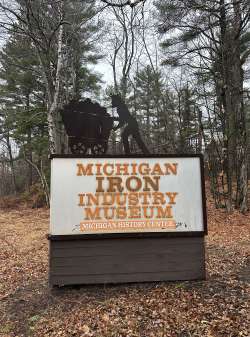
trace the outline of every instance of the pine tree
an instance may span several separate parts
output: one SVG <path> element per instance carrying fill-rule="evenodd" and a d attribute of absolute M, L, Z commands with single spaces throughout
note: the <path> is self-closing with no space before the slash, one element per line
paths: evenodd
<path fill-rule="evenodd" d="M 45 96 L 44 87 L 39 76 L 39 65 L 33 48 L 29 40 L 13 34 L 0 54 L 0 59 L 1 67 L 0 76 L 2 83 L 0 87 L 1 97 L 1 109 L 4 116 L 3 123 L 3 132 L 7 132 L 7 134 L 20 148 L 21 153 L 29 163 L 28 186 L 31 186 L 33 182 L 33 171 L 32 164 L 35 160 L 34 153 L 47 154 L 47 146 L 46 117 Z M 11 158 L 11 149 L 9 149 L 9 155 Z M 44 148 L 40 148 L 43 144 Z M 13 158 L 11 160 L 13 164 Z"/>
<path fill-rule="evenodd" d="M 157 153 L 166 152 L 172 152 L 173 148 L 173 143 L 174 137 L 172 133 L 174 124 L 172 107 L 173 101 L 171 100 L 171 96 L 164 82 L 163 75 L 160 71 L 156 71 L 149 66 L 148 66 L 137 72 L 134 80 L 135 84 L 135 88 L 134 99 L 136 103 L 136 115 L 140 122 L 142 130 L 149 146 L 153 152 Z"/>

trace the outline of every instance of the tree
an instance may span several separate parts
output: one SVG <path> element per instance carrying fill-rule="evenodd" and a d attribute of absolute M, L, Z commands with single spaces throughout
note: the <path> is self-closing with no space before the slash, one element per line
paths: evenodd
<path fill-rule="evenodd" d="M 45 101 L 45 89 L 39 76 L 39 65 L 33 48 L 29 40 L 13 34 L 3 49 L 0 54 L 1 71 L 0 72 L 1 83 L 0 87 L 1 97 L 1 109 L 3 117 L 2 122 L 2 133 L 7 145 L 10 162 L 15 188 L 16 191 L 19 187 L 16 181 L 15 172 L 14 158 L 12 154 L 12 141 L 20 147 L 20 152 L 28 164 L 29 168 L 27 184 L 29 188 L 33 183 L 33 166 L 36 165 L 39 167 L 43 157 L 48 157 L 47 142 L 46 110 Z"/>
<path fill-rule="evenodd" d="M 110 59 L 110 63 L 112 67 L 113 74 L 114 86 L 115 91 L 121 95 L 124 100 L 128 94 L 129 88 L 129 83 L 130 75 L 135 58 L 136 48 L 136 32 L 138 24 L 138 9 L 128 9 L 121 7 L 112 7 L 110 10 L 111 15 L 116 19 L 115 23 L 111 32 L 110 33 L 110 39 L 109 39 L 111 48 Z"/>
<path fill-rule="evenodd" d="M 99 0 L 108 6 L 121 8 L 126 6 L 130 6 L 132 8 L 141 3 L 143 3 L 147 0 L 124 0 L 126 1 L 118 0 Z"/>
<path fill-rule="evenodd" d="M 39 179 L 47 193 L 46 197 L 48 200 L 48 190 L 45 176 L 49 177 L 48 164 L 48 134 L 49 130 L 48 123 L 48 93 L 42 65 L 37 55 L 37 50 L 32 38 L 20 33 L 21 27 L 12 27 L 8 34 L 9 38 L 0 55 L 1 68 L 0 72 L 1 110 L 2 114 L 1 121 L 0 138 L 8 151 L 8 164 L 11 168 L 14 186 L 16 190 L 23 190 L 23 182 L 29 187 Z M 64 55 L 64 70 L 61 76 L 62 84 L 60 94 L 61 105 L 71 99 L 77 99 L 92 91 L 99 93 L 99 77 L 88 68 L 88 64 L 97 62 L 99 57 L 92 48 L 92 44 L 83 40 L 79 26 L 86 14 L 76 10 L 75 4 L 68 11 L 69 16 L 74 15 L 78 17 L 68 26 L 66 34 L 72 49 L 67 50 L 67 55 Z M 15 173 L 19 164 L 23 159 L 29 166 L 28 180 L 24 177 L 26 171 L 23 171 L 24 181 L 17 181 Z M 54 74 L 57 57 L 53 46 L 51 46 L 50 69 L 52 79 Z M 65 136 L 58 116 L 56 133 L 61 145 L 61 152 L 63 143 L 61 139 Z M 96 26 L 84 24 L 82 30 L 86 29 L 84 36 L 90 38 L 97 28 Z M 19 149 L 18 153 L 12 155 L 12 147 L 17 145 Z"/>
<path fill-rule="evenodd" d="M 217 99 L 221 102 L 225 119 L 225 138 L 227 166 L 226 170 L 228 191 L 227 196 L 227 208 L 231 212 L 233 204 L 233 180 L 236 179 L 237 185 L 235 199 L 235 206 L 240 207 L 242 212 L 247 211 L 247 153 L 245 116 L 243 94 L 244 71 L 242 66 L 249 52 L 245 50 L 243 55 L 241 52 L 242 40 L 249 25 L 250 11 L 247 0 L 237 1 L 214 0 L 207 2 L 197 0 L 173 1 L 157 1 L 157 6 L 160 16 L 159 29 L 163 33 L 174 31 L 171 38 L 165 40 L 163 47 L 167 56 L 164 64 L 179 65 L 184 65 L 196 71 L 208 73 L 214 78 L 214 86 L 217 86 Z"/>
<path fill-rule="evenodd" d="M 79 41 L 81 52 L 85 51 L 85 56 L 91 52 L 93 46 L 89 40 L 89 36 L 96 34 L 98 27 L 92 20 L 95 11 L 92 1 L 87 0 L 81 3 L 68 0 L 53 1 L 49 0 L 19 0 L 13 4 L 6 4 L 6 1 L 2 0 L 0 5 L 2 20 L 2 27 L 9 31 L 29 38 L 34 46 L 41 68 L 41 72 L 46 90 L 47 118 L 50 149 L 51 153 L 58 152 L 62 152 L 65 145 L 63 131 L 59 113 L 59 109 L 66 101 L 70 96 L 68 92 L 69 87 L 73 88 L 77 81 L 77 71 L 68 73 L 64 71 L 69 63 L 73 66 L 79 66 L 79 62 L 72 62 L 68 59 L 75 56 L 74 51 L 75 41 Z M 69 86 L 65 86 L 64 83 L 73 83 Z M 66 74 L 70 76 L 70 79 L 65 79 Z M 81 37 L 81 42 L 78 38 Z"/>
<path fill-rule="evenodd" d="M 132 101 L 135 107 L 135 113 L 140 122 L 142 130 L 146 137 L 148 145 L 151 147 L 151 152 L 160 153 L 163 151 L 172 152 L 173 150 L 175 123 L 173 119 L 173 111 L 172 107 L 173 101 L 169 91 L 164 82 L 162 71 L 154 69 L 148 65 L 136 73 L 134 80 L 134 96 Z"/>

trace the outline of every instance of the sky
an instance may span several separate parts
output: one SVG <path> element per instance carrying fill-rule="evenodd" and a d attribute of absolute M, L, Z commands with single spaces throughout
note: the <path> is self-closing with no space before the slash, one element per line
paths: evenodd
<path fill-rule="evenodd" d="M 110 85 L 114 83 L 113 82 L 112 68 L 108 62 L 107 63 L 105 59 L 101 61 L 96 65 L 93 68 L 94 71 L 99 73 L 102 74 L 102 79 L 104 82 L 104 86 Z"/>

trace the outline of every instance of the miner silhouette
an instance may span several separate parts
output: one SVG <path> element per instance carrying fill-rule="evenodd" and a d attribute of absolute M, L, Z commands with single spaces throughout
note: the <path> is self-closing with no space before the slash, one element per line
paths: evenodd
<path fill-rule="evenodd" d="M 118 124 L 113 130 L 117 131 L 116 130 L 126 125 L 121 135 L 123 143 L 125 154 L 130 154 L 130 148 L 128 138 L 131 134 L 144 154 L 149 154 L 149 151 L 143 141 L 140 134 L 138 124 L 136 120 L 130 113 L 128 109 L 128 108 L 123 100 L 120 95 L 113 95 L 111 96 L 112 102 L 112 106 L 113 108 L 117 108 L 117 112 L 119 116 L 119 120 L 118 118 L 119 123 Z"/>

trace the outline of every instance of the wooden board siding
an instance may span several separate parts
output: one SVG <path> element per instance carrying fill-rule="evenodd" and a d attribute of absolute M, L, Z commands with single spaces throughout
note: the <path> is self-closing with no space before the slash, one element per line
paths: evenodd
<path fill-rule="evenodd" d="M 61 286 L 65 285 L 82 284 L 111 283 L 134 282 L 160 281 L 177 280 L 188 280 L 205 279 L 204 237 L 164 237 L 160 238 L 129 238 L 74 240 L 50 240 L 50 283 L 52 286 L 57 285 Z"/>

